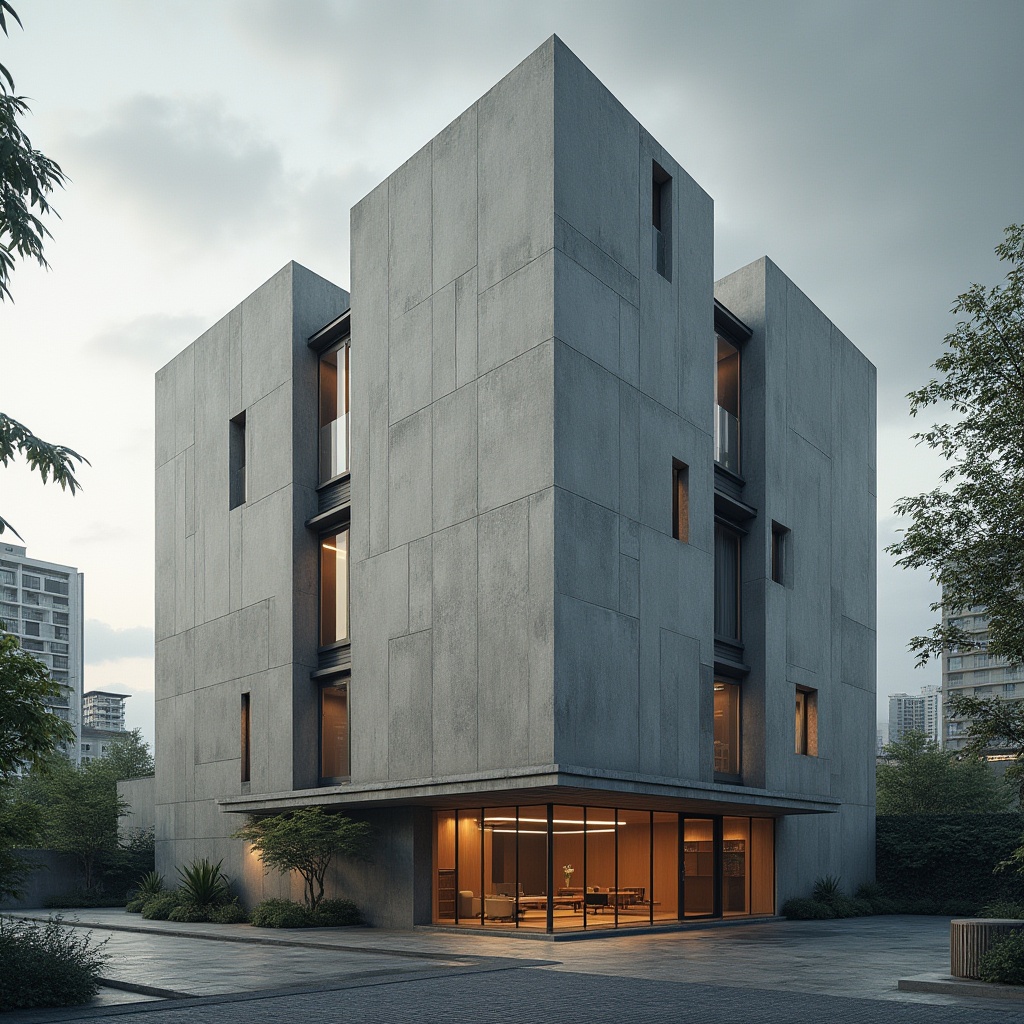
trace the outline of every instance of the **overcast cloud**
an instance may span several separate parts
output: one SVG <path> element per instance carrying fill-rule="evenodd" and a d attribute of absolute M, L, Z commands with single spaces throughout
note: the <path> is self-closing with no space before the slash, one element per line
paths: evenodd
<path fill-rule="evenodd" d="M 0 42 L 4 62 L 33 101 L 32 142 L 63 163 L 73 181 L 55 202 L 62 215 L 47 253 L 53 272 L 19 265 L 14 281 L 16 305 L 0 307 L 0 408 L 91 457 L 74 500 L 34 484 L 27 472 L 4 475 L 4 512 L 26 528 L 30 555 L 76 564 L 86 573 L 90 687 L 152 684 L 138 676 L 152 645 L 152 372 L 292 258 L 348 288 L 348 211 L 358 200 L 555 32 L 715 198 L 717 272 L 721 276 L 767 253 L 879 367 L 879 548 L 895 536 L 891 507 L 897 496 L 933 486 L 939 466 L 912 445 L 905 393 L 923 384 L 953 322 L 948 307 L 972 280 L 995 284 L 1000 270 L 992 253 L 1006 224 L 1024 219 L 1024 76 L 1019 72 L 1024 6 L 1017 0 L 738 2 L 557 2 L 355 2 L 351 0 L 176 0 L 158 5 L 116 0 L 48 0 L 21 8 L 25 29 Z M 914 672 L 905 639 L 929 626 L 934 589 L 922 575 L 897 572 L 879 553 L 879 696 L 937 679 L 936 669 Z M 148 698 L 130 701 L 129 723 Z"/>
<path fill-rule="evenodd" d="M 96 619 L 86 618 L 84 624 L 84 639 L 85 661 L 88 666 L 131 658 L 149 658 L 153 657 L 154 633 L 150 627 L 115 628 L 104 622 Z"/>

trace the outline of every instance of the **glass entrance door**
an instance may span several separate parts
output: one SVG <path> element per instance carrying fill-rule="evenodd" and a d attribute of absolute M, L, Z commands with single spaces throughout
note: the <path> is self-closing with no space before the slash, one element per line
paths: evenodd
<path fill-rule="evenodd" d="M 683 918 L 718 916 L 720 901 L 720 825 L 715 818 L 682 818 L 682 864 Z"/>

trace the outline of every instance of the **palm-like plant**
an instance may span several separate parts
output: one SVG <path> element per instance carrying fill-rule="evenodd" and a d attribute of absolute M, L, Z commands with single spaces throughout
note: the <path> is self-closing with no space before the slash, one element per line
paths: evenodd
<path fill-rule="evenodd" d="M 164 877 L 154 870 L 149 872 L 140 879 L 137 886 L 136 898 L 155 896 L 164 893 Z"/>
<path fill-rule="evenodd" d="M 815 880 L 812 892 L 813 899 L 831 906 L 835 901 L 843 896 L 840 877 L 828 875 L 820 876 Z"/>
<path fill-rule="evenodd" d="M 200 907 L 216 907 L 230 902 L 231 897 L 229 880 L 221 870 L 222 860 L 213 865 L 206 857 L 193 862 L 185 868 L 178 868 L 180 882 L 179 889 L 185 903 Z"/>

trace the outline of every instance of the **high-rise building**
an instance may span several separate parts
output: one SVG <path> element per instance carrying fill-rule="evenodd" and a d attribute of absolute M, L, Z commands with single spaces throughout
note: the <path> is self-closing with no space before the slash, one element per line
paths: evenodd
<path fill-rule="evenodd" d="M 119 736 L 125 735 L 125 702 L 131 695 L 100 691 L 87 691 L 83 696 L 83 705 L 81 743 L 81 760 L 83 764 L 104 757 L 108 754 L 112 744 Z"/>
<path fill-rule="evenodd" d="M 770 913 L 829 873 L 851 888 L 874 877 L 875 561 L 875 368 L 767 257 L 713 282 L 713 201 L 557 38 L 553 37 L 352 209 L 352 295 L 292 262 L 159 371 L 156 389 L 156 867 L 165 875 L 198 856 L 221 859 L 248 901 L 289 891 L 229 837 L 244 817 L 314 805 L 371 821 L 377 837 L 371 865 L 338 864 L 334 879 L 378 925 L 431 924 L 542 934 Z"/>
<path fill-rule="evenodd" d="M 83 694 L 83 726 L 101 731 L 114 732 L 125 732 L 125 702 L 131 695 L 100 691 L 88 691 Z"/>
<path fill-rule="evenodd" d="M 53 711 L 75 728 L 75 741 L 66 748 L 66 754 L 76 763 L 80 762 L 81 718 L 84 666 L 83 621 L 84 577 L 75 568 L 28 557 L 24 546 L 3 542 L 0 546 L 0 623 L 5 631 L 17 635 L 23 649 L 43 663 L 62 688 L 63 698 L 53 703 Z"/>
<path fill-rule="evenodd" d="M 923 687 L 919 695 L 897 694 L 889 695 L 889 742 L 896 742 L 909 732 L 917 732 L 925 734 L 928 738 L 941 745 L 942 738 L 941 721 L 941 687 L 932 685 Z"/>
<path fill-rule="evenodd" d="M 972 636 L 972 646 L 967 650 L 942 654 L 942 692 L 944 731 L 944 746 L 953 750 L 962 749 L 966 742 L 969 722 L 951 714 L 948 707 L 949 697 L 959 694 L 981 698 L 1016 701 L 1024 698 L 1024 665 L 1010 665 L 1006 659 L 989 654 L 987 650 L 989 618 L 984 608 L 972 608 L 958 611 L 943 610 L 943 622 L 957 625 Z M 992 756 L 999 756 L 1001 752 L 993 748 Z"/>

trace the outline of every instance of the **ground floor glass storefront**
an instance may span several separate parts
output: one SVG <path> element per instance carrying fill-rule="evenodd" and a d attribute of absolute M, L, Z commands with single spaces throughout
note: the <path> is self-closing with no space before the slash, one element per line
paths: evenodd
<path fill-rule="evenodd" d="M 437 924 L 549 931 L 647 926 L 691 919 L 774 913 L 774 821 L 769 818 L 688 815 L 671 812 L 556 805 L 535 805 L 435 811 L 433 919 Z"/>

